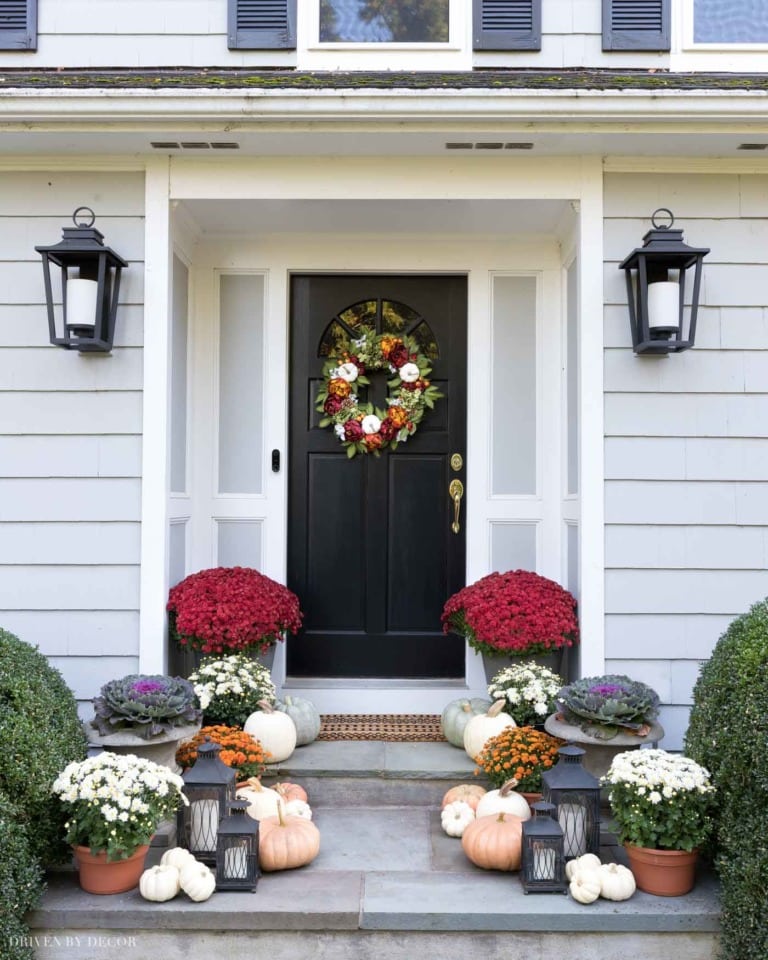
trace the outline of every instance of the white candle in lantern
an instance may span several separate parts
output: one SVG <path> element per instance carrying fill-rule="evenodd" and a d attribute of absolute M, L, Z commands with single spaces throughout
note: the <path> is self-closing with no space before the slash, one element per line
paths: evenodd
<path fill-rule="evenodd" d="M 190 846 L 193 851 L 215 851 L 216 847 L 219 818 L 219 805 L 217 800 L 207 799 L 192 802 L 190 806 Z"/>
<path fill-rule="evenodd" d="M 247 852 L 245 846 L 239 847 L 231 847 L 225 850 L 224 865 L 224 879 L 230 880 L 239 879 L 245 879 L 247 876 Z"/>
<path fill-rule="evenodd" d="M 676 331 L 679 326 L 679 307 L 680 287 L 678 283 L 671 281 L 652 282 L 648 286 L 648 310 L 649 330 L 661 329 Z"/>
<path fill-rule="evenodd" d="M 556 851 L 545 844 L 534 844 L 533 846 L 533 879 L 537 881 L 551 880 L 555 880 Z"/>
<path fill-rule="evenodd" d="M 66 289 L 67 304 L 66 317 L 68 326 L 85 327 L 94 327 L 97 302 L 98 283 L 92 280 L 77 278 L 67 280 Z"/>
<path fill-rule="evenodd" d="M 564 854 L 566 858 L 579 857 L 587 852 L 586 809 L 580 805 L 567 803 L 558 805 L 557 817 L 564 834 Z"/>

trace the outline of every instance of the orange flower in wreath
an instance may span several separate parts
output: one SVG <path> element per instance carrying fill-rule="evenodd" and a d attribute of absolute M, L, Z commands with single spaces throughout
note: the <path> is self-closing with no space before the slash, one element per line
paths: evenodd
<path fill-rule="evenodd" d="M 408 415 L 406 409 L 400 406 L 390 406 L 387 415 L 388 418 L 398 429 L 404 427 L 408 420 Z"/>
<path fill-rule="evenodd" d="M 388 360 L 393 349 L 403 342 L 398 338 L 389 336 L 383 336 L 380 341 L 380 347 L 383 358 Z"/>
<path fill-rule="evenodd" d="M 351 385 L 347 382 L 340 378 L 333 378 L 328 385 L 328 393 L 343 399 L 349 396 L 351 392 Z"/>

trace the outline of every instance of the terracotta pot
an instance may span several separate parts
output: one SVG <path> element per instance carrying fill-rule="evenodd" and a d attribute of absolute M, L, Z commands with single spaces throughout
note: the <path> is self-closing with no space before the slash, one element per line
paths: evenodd
<path fill-rule="evenodd" d="M 533 804 L 541 801 L 543 797 L 542 793 L 528 792 L 522 792 L 521 794 L 528 803 L 531 810 L 532 817 L 536 814 L 533 808 Z"/>
<path fill-rule="evenodd" d="M 140 846 L 132 856 L 119 860 L 107 861 L 106 850 L 93 855 L 88 847 L 74 845 L 73 849 L 79 873 L 80 886 L 85 891 L 93 894 L 104 895 L 126 892 L 138 886 L 142 874 L 149 845 Z"/>
<path fill-rule="evenodd" d="M 699 851 L 672 851 L 651 849 L 625 844 L 631 870 L 635 878 L 638 889 L 657 896 L 681 896 L 687 894 L 693 888 L 695 881 L 695 869 Z"/>

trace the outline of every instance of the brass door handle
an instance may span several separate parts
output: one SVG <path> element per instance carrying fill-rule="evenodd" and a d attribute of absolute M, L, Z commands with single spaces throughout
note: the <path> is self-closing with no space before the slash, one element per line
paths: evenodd
<path fill-rule="evenodd" d="M 463 483 L 457 479 L 453 479 L 449 486 L 449 496 L 452 498 L 454 506 L 454 517 L 451 529 L 454 534 L 458 534 L 460 530 L 459 522 L 461 505 L 461 501 L 464 491 Z"/>

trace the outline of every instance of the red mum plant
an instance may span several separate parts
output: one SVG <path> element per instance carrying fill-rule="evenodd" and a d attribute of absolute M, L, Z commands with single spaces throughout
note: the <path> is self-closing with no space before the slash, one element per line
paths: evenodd
<path fill-rule="evenodd" d="M 295 634 L 300 629 L 302 616 L 298 599 L 292 591 L 254 569 L 238 567 L 227 568 L 221 567 L 201 571 L 187 577 L 171 589 L 167 606 L 171 636 L 182 646 L 188 646 L 207 654 L 231 653 L 258 648 L 262 654 L 279 640 L 283 640 L 286 630 Z"/>
<path fill-rule="evenodd" d="M 493 655 L 504 654 L 511 656 L 541 654 L 564 647 L 569 647 L 578 642 L 578 625 L 575 597 L 555 582 L 531 571 L 517 570 L 504 573 L 493 573 L 464 588 L 452 596 L 445 605 L 442 616 L 444 633 L 453 632 L 465 637 L 476 652 Z"/>

